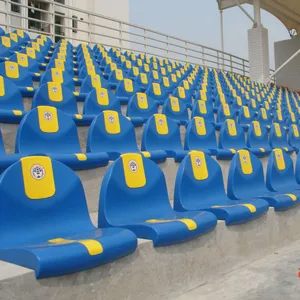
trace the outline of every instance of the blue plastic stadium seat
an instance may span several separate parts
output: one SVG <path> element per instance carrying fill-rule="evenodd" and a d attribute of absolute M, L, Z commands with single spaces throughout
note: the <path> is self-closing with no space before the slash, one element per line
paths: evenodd
<path fill-rule="evenodd" d="M 168 77 L 164 76 L 160 79 L 162 80 L 159 82 L 161 86 L 163 86 L 170 95 L 172 91 L 172 88 Z"/>
<path fill-rule="evenodd" d="M 109 84 L 111 88 L 112 89 L 116 89 L 119 83 L 124 80 L 124 76 L 123 71 L 122 69 L 114 69 L 110 74 L 108 78 Z"/>
<path fill-rule="evenodd" d="M 140 89 L 138 85 L 133 80 L 126 78 L 120 82 L 119 83 L 116 88 L 116 92 L 115 94 L 121 104 L 128 104 L 129 101 L 131 97 L 135 94 L 140 91 Z"/>
<path fill-rule="evenodd" d="M 269 131 L 271 127 L 272 123 L 272 119 L 269 111 L 264 108 L 260 108 L 258 112 L 257 119 L 257 121 L 259 121 L 261 125 L 262 126 L 266 126 L 268 130 Z"/>
<path fill-rule="evenodd" d="M 81 153 L 78 135 L 75 124 L 72 117 L 58 110 L 54 107 L 46 106 L 39 106 L 39 107 L 30 111 L 22 120 L 17 133 L 16 144 L 16 152 L 25 155 L 47 155 L 54 159 L 62 162 L 75 170 L 81 170 L 103 166 L 107 165 L 108 161 L 108 155 L 105 153 L 91 153 L 85 154 Z"/>
<path fill-rule="evenodd" d="M 227 119 L 231 119 L 236 120 L 236 113 L 234 109 L 230 109 L 232 108 L 226 103 L 224 103 L 218 108 L 217 112 L 217 116 L 215 126 L 216 129 L 220 131 L 221 127 Z"/>
<path fill-rule="evenodd" d="M 6 77 L 12 81 L 17 85 L 21 92 L 24 97 L 31 97 L 35 94 L 35 89 L 33 88 L 33 84 L 32 75 L 29 73 L 27 68 L 21 67 L 17 64 L 19 63 L 8 61 L 4 61 L 6 62 L 0 63 L 0 76 Z"/>
<path fill-rule="evenodd" d="M 51 69 L 46 71 L 42 76 L 40 81 L 40 85 L 42 85 L 48 82 L 56 82 L 60 83 L 64 86 L 68 88 L 72 91 L 75 91 L 75 85 L 79 85 L 76 83 L 78 82 L 77 78 L 73 78 L 68 72 L 57 68 L 53 68 Z"/>
<path fill-rule="evenodd" d="M 184 150 L 195 150 L 204 152 L 209 155 L 216 156 L 216 158 L 221 160 L 224 159 L 231 159 L 235 152 L 234 150 L 222 149 L 218 149 L 217 144 L 215 130 L 214 126 L 210 122 L 206 121 L 203 117 L 194 117 L 188 124 L 185 135 Z"/>
<path fill-rule="evenodd" d="M 273 123 L 271 127 L 270 133 L 270 137 L 269 139 L 271 148 L 274 149 L 279 148 L 289 153 L 293 153 L 295 151 L 293 147 L 289 146 L 288 142 L 287 141 L 287 137 L 286 130 L 278 123 Z"/>
<path fill-rule="evenodd" d="M 31 47 L 26 46 L 26 47 L 21 49 L 20 52 L 21 53 L 23 53 L 35 60 L 39 63 L 43 65 L 43 68 L 46 68 L 47 64 L 45 63 L 49 57 L 48 58 L 43 55 L 42 53 Z"/>
<path fill-rule="evenodd" d="M 77 75 L 78 73 L 78 69 L 73 67 L 73 65 L 65 63 L 63 60 L 61 60 L 53 58 L 53 59 L 50 60 L 46 68 L 46 70 L 53 68 L 59 68 L 63 70 L 63 71 L 67 71 L 71 76 Z"/>
<path fill-rule="evenodd" d="M 154 83 L 154 82 L 156 83 L 160 83 L 162 77 L 160 73 L 156 70 L 152 70 L 150 73 L 150 77 L 149 75 L 150 80 Z"/>
<path fill-rule="evenodd" d="M 298 125 L 294 124 L 293 124 L 289 127 L 288 136 L 288 144 L 292 147 L 293 147 L 297 154 L 299 152 L 300 148 L 300 140 L 299 129 Z"/>
<path fill-rule="evenodd" d="M 123 155 L 115 161 L 105 174 L 100 192 L 99 211 L 99 227 L 120 226 L 131 230 L 140 238 L 152 240 L 155 247 L 160 246 L 164 246 L 187 241 L 195 238 L 215 228 L 217 221 L 216 217 L 212 214 L 208 212 L 175 212 L 169 203 L 165 179 L 162 171 L 155 163 L 139 154 L 130 154 Z"/>
<path fill-rule="evenodd" d="M 25 113 L 24 110 L 23 101 L 21 93 L 15 84 L 10 80 L 1 76 L 0 77 L 0 122 L 2 123 L 19 124 Z"/>
<path fill-rule="evenodd" d="M 268 211 L 269 203 L 262 199 L 253 199 L 251 198 L 247 201 L 238 201 L 229 199 L 225 192 L 222 173 L 220 166 L 215 160 L 199 151 L 192 151 L 184 159 L 180 165 L 177 173 L 174 196 L 174 209 L 177 211 L 207 211 L 215 214 L 219 220 L 224 220 L 227 225 L 241 224 L 254 219 L 260 216 Z"/>
<path fill-rule="evenodd" d="M 178 98 L 184 102 L 189 108 L 192 108 L 193 104 L 192 100 L 192 96 L 187 93 L 184 87 L 178 86 L 178 87 L 174 89 L 172 94 L 173 96 Z"/>
<path fill-rule="evenodd" d="M 33 73 L 32 75 L 34 80 L 39 81 L 40 81 L 40 72 L 39 64 L 37 61 L 23 53 L 15 52 L 9 59 L 9 61 L 17 62 L 21 67 L 27 68 L 29 72 Z"/>
<path fill-rule="evenodd" d="M 242 106 L 244 107 L 240 108 L 238 115 L 238 119 L 237 119 L 239 124 L 247 131 L 250 126 L 251 122 L 254 120 L 255 116 L 252 110 L 250 110 L 248 106 Z"/>
<path fill-rule="evenodd" d="M 158 104 L 163 105 L 167 99 L 168 97 L 168 92 L 163 86 L 156 82 L 153 82 L 148 88 L 146 92 L 147 95 L 155 100 Z"/>
<path fill-rule="evenodd" d="M 87 143 L 87 152 L 95 153 L 104 152 L 108 154 L 110 160 L 114 160 L 124 153 L 139 153 L 136 141 L 135 131 L 131 122 L 124 116 L 114 111 L 105 111 L 95 118 L 95 119 L 91 125 L 89 131 Z M 159 150 L 161 151 L 142 152 L 144 156 L 149 158 L 158 163 L 164 162 L 168 156 L 165 151 Z"/>
<path fill-rule="evenodd" d="M 23 42 L 23 44 L 25 44 L 30 41 L 30 37 L 29 37 L 28 33 L 22 30 L 15 30 L 12 32 L 16 33 Z M 1 33 L 0 31 L 0 35 L 2 35 Z"/>
<path fill-rule="evenodd" d="M 294 170 L 294 165 L 291 157 L 281 149 L 274 149 L 271 154 L 268 163 L 266 179 L 266 184 L 268 189 L 274 192 L 277 192 L 291 194 L 295 195 L 289 197 L 294 201 L 300 202 L 300 185 L 296 182 Z"/>
<path fill-rule="evenodd" d="M 82 115 L 79 114 L 78 111 L 76 96 L 74 94 L 69 88 L 64 86 L 60 83 L 56 82 L 49 82 L 39 87 L 36 92 L 33 98 L 32 103 L 32 109 L 33 109 L 39 106 L 52 106 L 68 114 L 72 115 L 74 120 L 77 125 L 85 126 L 90 125 L 94 118 L 94 116 Z"/>
<path fill-rule="evenodd" d="M 295 195 L 290 194 L 292 191 L 281 193 L 270 191 L 267 189 L 264 178 L 263 166 L 259 158 L 247 151 L 242 151 L 235 155 L 231 163 L 228 176 L 228 182 L 227 193 L 230 198 L 236 200 L 242 200 L 258 198 L 266 200 L 276 211 L 286 210 L 294 206 L 296 203 Z"/>
<path fill-rule="evenodd" d="M 168 157 L 173 158 L 176 162 L 180 162 L 189 152 L 184 150 L 183 149 L 181 142 L 179 126 L 176 122 L 162 114 L 154 114 L 147 122 L 145 125 L 142 137 L 142 143 L 141 145 L 142 151 L 150 151 L 162 150 L 167 153 Z"/>
<path fill-rule="evenodd" d="M 121 113 L 121 108 L 119 100 L 116 97 L 110 90 L 103 88 L 96 88 L 98 89 L 93 89 L 87 96 L 84 103 L 83 110 L 83 115 L 87 115 L 95 117 L 105 110 L 112 110 Z"/>
<path fill-rule="evenodd" d="M 131 253 L 136 249 L 137 241 L 135 234 L 126 229 L 114 228 L 98 229 L 93 226 L 88 213 L 84 191 L 79 178 L 74 172 L 64 165 L 47 157 L 37 156 L 23 158 L 13 165 L 3 173 L 0 184 L 1 200 L 1 214 L 0 260 L 12 263 L 35 270 L 36 278 L 41 278 L 65 275 L 93 268 L 112 261 Z"/>
<path fill-rule="evenodd" d="M 147 73 L 139 73 L 139 74 L 136 79 L 136 82 L 139 86 L 142 92 L 144 92 L 148 89 L 152 82 L 150 80 Z"/>
<path fill-rule="evenodd" d="M 277 123 L 281 125 L 281 126 L 285 126 L 285 121 L 282 114 L 282 111 L 278 110 L 274 111 L 273 115 L 274 115 L 273 119 L 273 123 Z"/>
<path fill-rule="evenodd" d="M 110 87 L 107 80 L 104 79 L 101 75 L 97 74 L 92 74 L 94 75 L 87 76 L 82 82 L 81 88 L 80 91 L 81 94 L 86 94 L 93 90 L 95 88 L 101 88 L 110 89 Z"/>
<path fill-rule="evenodd" d="M 170 96 L 166 101 L 163 107 L 162 112 L 164 114 L 169 118 L 173 119 L 174 120 L 180 125 L 186 125 L 189 121 L 189 117 L 187 105 L 181 100 L 175 97 Z"/>
<path fill-rule="evenodd" d="M 228 150 L 234 154 L 239 150 L 247 148 L 244 135 L 244 131 L 242 127 L 237 123 L 233 120 L 229 119 L 227 119 L 221 128 L 219 138 L 219 148 Z M 228 155 L 228 159 L 232 158 L 232 154 Z M 226 157 L 222 158 L 226 160 Z"/>
<path fill-rule="evenodd" d="M 215 124 L 214 113 L 212 103 L 208 102 L 210 101 L 199 100 L 197 101 L 195 101 L 195 102 L 192 109 L 192 118 L 196 117 L 197 116 L 202 117 L 207 121 L 211 122 L 211 123 Z"/>
<path fill-rule="evenodd" d="M 134 95 L 131 98 L 128 103 L 127 108 L 126 116 L 129 117 L 134 126 L 139 126 L 147 122 L 148 119 L 153 115 L 158 113 L 158 106 L 156 102 L 150 97 L 147 96 L 147 94 L 138 92 Z"/>
<path fill-rule="evenodd" d="M 253 121 L 250 126 L 247 136 L 247 146 L 250 152 L 254 154 L 259 157 L 263 157 L 267 156 L 271 153 L 272 149 L 270 147 L 268 137 L 268 132 L 266 127 L 261 125 L 258 121 Z"/>

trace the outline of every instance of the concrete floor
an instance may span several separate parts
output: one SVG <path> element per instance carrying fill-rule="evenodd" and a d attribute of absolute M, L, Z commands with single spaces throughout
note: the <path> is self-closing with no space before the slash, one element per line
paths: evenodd
<path fill-rule="evenodd" d="M 210 283 L 202 285 L 176 298 L 172 298 L 172 300 L 260 300 L 300 300 L 300 279 L 298 276 L 300 265 L 300 241 L 298 241 L 269 255 L 242 268 L 222 276 L 222 278 Z"/>

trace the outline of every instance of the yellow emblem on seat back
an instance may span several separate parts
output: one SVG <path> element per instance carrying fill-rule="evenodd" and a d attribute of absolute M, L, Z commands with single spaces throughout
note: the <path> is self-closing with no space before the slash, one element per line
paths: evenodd
<path fill-rule="evenodd" d="M 223 106 L 223 111 L 224 115 L 229 117 L 231 115 L 230 110 L 230 108 L 228 104 L 226 103 L 224 103 Z"/>
<path fill-rule="evenodd" d="M 243 106 L 243 111 L 244 115 L 246 118 L 250 118 L 250 114 L 249 109 L 247 106 Z"/>
<path fill-rule="evenodd" d="M 170 86 L 169 78 L 167 77 L 163 77 L 162 80 L 163 78 L 163 83 L 166 88 L 169 88 Z"/>
<path fill-rule="evenodd" d="M 281 128 L 279 123 L 273 123 L 276 136 L 279 137 L 283 136 L 282 135 Z"/>
<path fill-rule="evenodd" d="M 3 76 L 0 76 L 0 95 L 1 97 L 5 95 L 5 89 L 4 80 Z"/>
<path fill-rule="evenodd" d="M 99 89 L 101 88 L 101 80 L 100 75 L 96 74 L 94 74 L 90 76 L 92 86 L 94 87 L 92 88 Z"/>
<path fill-rule="evenodd" d="M 7 77 L 10 78 L 16 79 L 14 78 L 19 78 L 19 68 L 17 63 L 16 62 L 6 61 L 5 64 L 5 72 Z"/>
<path fill-rule="evenodd" d="M 125 91 L 129 92 L 133 92 L 134 91 L 133 84 L 132 80 L 130 79 L 125 78 L 124 81 L 124 83 Z"/>
<path fill-rule="evenodd" d="M 265 120 L 267 120 L 267 116 L 266 109 L 265 108 L 261 108 L 262 119 L 263 118 Z"/>
<path fill-rule="evenodd" d="M 53 68 L 51 69 L 51 73 L 52 81 L 55 82 L 62 83 L 64 82 L 63 77 L 63 70 L 62 70 L 58 68 Z"/>
<path fill-rule="evenodd" d="M 103 111 L 104 117 L 105 128 L 107 133 L 112 134 L 119 134 L 121 130 L 120 127 L 119 116 L 117 112 L 116 111 L 106 110 L 107 111 Z"/>
<path fill-rule="evenodd" d="M 10 48 L 11 46 L 11 40 L 10 38 L 6 36 L 2 36 L 1 39 L 1 41 L 2 45 L 6 47 L 6 48 Z"/>
<path fill-rule="evenodd" d="M 30 47 L 26 47 L 25 50 L 26 48 L 26 54 L 30 57 L 34 59 L 36 59 L 36 53 L 35 49 Z"/>
<path fill-rule="evenodd" d="M 161 96 L 162 92 L 161 94 L 161 88 L 159 83 L 152 83 L 153 91 L 156 96 Z"/>
<path fill-rule="evenodd" d="M 123 154 L 121 155 L 125 180 L 127 187 L 132 189 L 144 187 L 146 184 L 146 177 L 143 162 L 142 155 L 133 153 L 129 153 L 127 154 Z"/>
<path fill-rule="evenodd" d="M 62 87 L 61 83 L 57 82 L 49 82 L 47 83 L 48 89 L 48 96 L 50 100 L 55 102 L 59 102 L 63 101 L 63 96 Z"/>
<path fill-rule="evenodd" d="M 49 106 L 38 106 L 37 108 L 38 112 L 38 116 L 39 126 L 40 130 L 45 133 L 56 133 L 59 129 L 59 125 L 58 121 L 57 110 L 55 107 Z"/>
<path fill-rule="evenodd" d="M 253 124 L 254 131 L 256 136 L 261 136 L 262 134 L 260 123 L 258 121 L 254 121 L 252 122 Z"/>
<path fill-rule="evenodd" d="M 145 93 L 141 93 L 139 92 L 135 95 L 137 95 L 137 103 L 139 108 L 142 109 L 148 109 L 148 104 L 147 95 Z"/>
<path fill-rule="evenodd" d="M 207 114 L 207 110 L 205 101 L 202 100 L 198 100 L 198 104 L 200 113 L 203 114 Z"/>
<path fill-rule="evenodd" d="M 236 126 L 235 121 L 231 119 L 227 119 L 226 121 L 228 130 L 230 136 L 236 136 L 237 134 Z"/>
<path fill-rule="evenodd" d="M 252 174 L 253 171 L 252 164 L 249 151 L 245 150 L 239 150 L 238 152 L 241 166 L 243 174 L 248 175 Z"/>
<path fill-rule="evenodd" d="M 124 79 L 123 76 L 123 71 L 120 69 L 116 69 L 115 72 L 116 78 L 118 81 L 122 81 Z"/>
<path fill-rule="evenodd" d="M 190 156 L 193 173 L 195 179 L 201 181 L 199 180 L 204 180 L 208 178 L 208 171 L 206 162 L 205 155 L 203 152 L 199 151 L 191 151 L 189 154 Z"/>
<path fill-rule="evenodd" d="M 140 77 L 142 84 L 148 84 L 148 78 L 146 73 L 140 73 Z"/>
<path fill-rule="evenodd" d="M 177 97 L 172 97 L 171 95 L 170 100 L 171 108 L 173 112 L 179 112 L 180 110 L 180 105 L 179 101 Z"/>
<path fill-rule="evenodd" d="M 156 130 L 159 135 L 167 135 L 168 133 L 168 125 L 167 120 L 165 115 L 161 114 L 154 114 L 155 122 L 156 126 Z"/>
<path fill-rule="evenodd" d="M 50 158 L 45 156 L 32 156 L 21 158 L 22 173 L 23 177 L 24 187 L 25 193 L 28 198 L 32 200 L 41 200 L 52 197 L 56 193 L 55 183 L 52 166 L 52 162 Z"/>
<path fill-rule="evenodd" d="M 107 106 L 109 104 L 109 100 L 108 93 L 107 89 L 103 88 L 98 88 L 96 89 L 97 103 L 100 105 Z"/>
<path fill-rule="evenodd" d="M 200 136 L 205 136 L 206 134 L 206 128 L 205 121 L 203 117 L 194 117 L 194 120 L 197 133 Z"/>
<path fill-rule="evenodd" d="M 292 124 L 292 128 L 294 136 L 297 138 L 299 137 L 299 133 L 298 126 L 296 124 Z M 0 85 L 1 87 L 1 83 Z"/>
<path fill-rule="evenodd" d="M 178 94 L 181 99 L 185 99 L 186 98 L 185 89 L 182 87 L 178 87 Z"/>
<path fill-rule="evenodd" d="M 274 149 L 273 152 L 274 150 L 275 159 L 277 168 L 280 170 L 284 170 L 285 168 L 285 162 L 283 153 L 282 149 Z"/>

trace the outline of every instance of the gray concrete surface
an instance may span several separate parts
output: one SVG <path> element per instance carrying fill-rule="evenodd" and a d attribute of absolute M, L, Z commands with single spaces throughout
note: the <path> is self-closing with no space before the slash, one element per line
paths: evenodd
<path fill-rule="evenodd" d="M 228 273 L 221 274 L 219 279 L 203 285 L 184 294 L 178 297 L 172 298 L 168 298 L 174 300 L 257 300 L 300 300 L 300 279 L 298 276 L 300 265 L 300 239 L 297 242 L 273 252 L 265 257 L 235 271 Z"/>

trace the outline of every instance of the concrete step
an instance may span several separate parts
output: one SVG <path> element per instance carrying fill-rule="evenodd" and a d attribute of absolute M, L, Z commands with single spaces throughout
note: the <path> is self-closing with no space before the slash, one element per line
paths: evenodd
<path fill-rule="evenodd" d="M 300 239 L 300 206 L 288 211 L 275 213 L 273 209 L 260 218 L 246 224 L 227 227 L 224 222 L 219 222 L 215 230 L 197 239 L 181 244 L 165 247 L 154 248 L 152 242 L 147 240 L 139 240 L 138 249 L 132 254 L 116 261 L 94 269 L 61 277 L 36 280 L 33 271 L 0 261 L 0 300 L 62 300 L 79 299 L 92 300 L 96 299 L 111 300 L 156 300 L 173 299 L 205 284 L 221 278 L 233 271 L 246 266 L 277 250 L 284 245 L 288 245 Z M 296 277 L 298 270 L 298 264 L 293 265 Z M 97 214 L 91 214 L 92 220 L 96 222 Z M 256 298 L 260 299 L 274 299 L 272 298 Z"/>
<path fill-rule="evenodd" d="M 271 300 L 280 300 L 284 299 L 293 300 L 298 300 L 300 293 L 300 280 L 298 275 L 300 264 L 300 259 L 299 255 L 300 249 L 300 240 L 286 247 L 280 248 L 261 259 L 249 264 L 246 266 L 229 273 L 221 275 L 219 279 L 200 286 L 178 297 L 169 298 L 173 300 L 229 300 Z"/>

